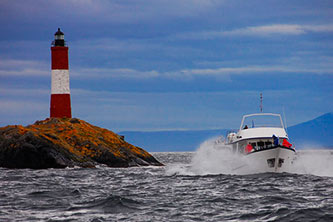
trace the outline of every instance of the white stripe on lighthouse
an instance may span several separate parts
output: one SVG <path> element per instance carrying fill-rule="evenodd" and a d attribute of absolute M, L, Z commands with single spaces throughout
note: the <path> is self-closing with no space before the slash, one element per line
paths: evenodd
<path fill-rule="evenodd" d="M 51 94 L 70 94 L 69 79 L 69 70 L 63 70 L 55 69 L 57 70 L 52 70 L 51 85 Z"/>

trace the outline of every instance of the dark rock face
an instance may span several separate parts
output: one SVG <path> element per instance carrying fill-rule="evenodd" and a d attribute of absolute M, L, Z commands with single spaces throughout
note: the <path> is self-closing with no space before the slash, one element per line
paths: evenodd
<path fill-rule="evenodd" d="M 104 164 L 110 167 L 121 167 L 144 166 L 152 165 L 159 166 L 163 165 L 147 152 L 126 142 L 118 135 L 108 130 L 97 127 L 78 119 L 63 119 L 53 118 L 42 121 L 38 121 L 34 124 L 26 127 L 20 126 L 9 126 L 0 128 L 0 167 L 13 168 L 30 168 L 34 169 L 55 168 L 61 168 L 77 166 L 86 167 L 93 167 L 97 164 Z"/>

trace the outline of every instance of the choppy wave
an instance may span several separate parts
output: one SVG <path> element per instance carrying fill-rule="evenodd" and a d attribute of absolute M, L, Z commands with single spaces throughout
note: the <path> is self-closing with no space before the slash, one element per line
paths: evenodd
<path fill-rule="evenodd" d="M 115 195 L 108 195 L 110 196 L 96 198 L 91 200 L 85 200 L 81 202 L 75 203 L 70 207 L 66 210 L 72 212 L 80 212 L 99 211 L 103 213 L 109 213 L 113 214 L 122 213 L 128 213 L 133 211 L 140 210 L 141 203 L 132 199 L 119 196 Z"/>
<path fill-rule="evenodd" d="M 93 169 L 72 168 L 64 169 L 34 170 L 12 170 L 0 168 L 0 221 L 138 221 L 305 221 L 333 221 L 333 177 L 319 176 L 308 174 L 292 174 L 288 173 L 274 174 L 269 173 L 237 175 L 228 174 L 229 170 L 228 166 L 216 166 L 219 160 L 226 157 L 220 153 L 216 154 L 213 149 L 208 152 L 202 147 L 195 153 L 155 153 L 154 156 L 164 163 L 166 167 L 110 168 L 103 166 Z M 216 158 L 213 162 L 205 161 L 212 158 Z"/>

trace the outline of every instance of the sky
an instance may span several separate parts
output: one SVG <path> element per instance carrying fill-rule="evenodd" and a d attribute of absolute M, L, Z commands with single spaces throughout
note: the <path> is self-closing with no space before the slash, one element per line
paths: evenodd
<path fill-rule="evenodd" d="M 242 115 L 259 112 L 260 93 L 263 93 L 263 111 L 284 114 L 288 125 L 293 125 L 306 121 L 333 110 L 333 0 L 250 0 L 56 0 L 0 0 L 0 126 L 16 124 L 27 125 L 49 117 L 51 81 L 51 55 L 50 46 L 58 27 L 64 32 L 69 51 L 71 99 L 73 116 L 94 124 L 117 132 L 121 131 L 194 130 L 235 128 L 239 127 Z"/>

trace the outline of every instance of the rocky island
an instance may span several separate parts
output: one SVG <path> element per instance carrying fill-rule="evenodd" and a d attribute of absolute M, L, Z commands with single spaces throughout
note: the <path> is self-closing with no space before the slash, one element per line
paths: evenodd
<path fill-rule="evenodd" d="M 154 166 L 161 166 L 163 165 L 147 152 L 141 148 L 137 147 L 126 142 L 123 137 L 111 131 L 90 124 L 82 120 L 75 118 L 48 118 L 41 121 L 36 121 L 33 125 L 29 125 L 25 127 L 21 125 L 12 125 L 0 128 L 0 167 L 13 168 L 30 168 L 35 169 L 58 168 L 72 167 L 76 166 L 83 167 L 94 167 L 98 164 L 104 164 L 110 167 L 122 167 L 145 166 L 153 165 Z"/>

